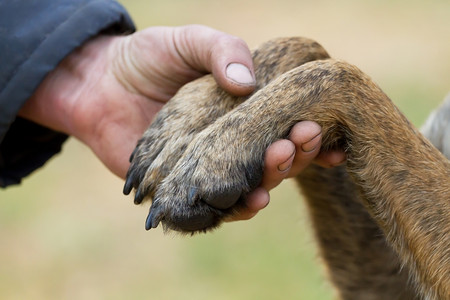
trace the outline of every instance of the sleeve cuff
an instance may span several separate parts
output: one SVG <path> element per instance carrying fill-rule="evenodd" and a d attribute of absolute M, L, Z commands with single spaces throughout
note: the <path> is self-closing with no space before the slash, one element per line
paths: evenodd
<path fill-rule="evenodd" d="M 58 6 L 59 11 L 47 12 L 34 18 L 34 22 L 50 23 L 55 25 L 50 31 L 45 33 L 43 38 L 29 53 L 17 67 L 5 86 L 0 91 L 0 187 L 21 183 L 22 178 L 43 165 L 47 160 L 60 151 L 63 142 L 67 139 L 67 135 L 54 131 L 16 116 L 21 107 L 33 93 L 48 73 L 56 67 L 61 60 L 86 41 L 100 33 L 113 34 L 127 34 L 135 31 L 134 24 L 124 8 L 116 2 L 108 0 L 82 1 L 78 5 L 72 0 L 71 5 L 65 5 Z M 36 34 L 42 34 L 38 29 Z"/>

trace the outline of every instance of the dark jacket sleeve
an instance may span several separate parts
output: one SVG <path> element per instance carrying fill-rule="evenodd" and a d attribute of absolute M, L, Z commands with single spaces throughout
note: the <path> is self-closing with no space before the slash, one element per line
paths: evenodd
<path fill-rule="evenodd" d="M 0 1 L 0 187 L 20 183 L 21 179 L 43 164 L 51 157 L 60 151 L 61 147 L 67 136 L 18 117 L 17 114 L 21 107 L 33 93 L 48 73 L 55 68 L 62 59 L 90 38 L 100 33 L 119 34 L 130 33 L 135 30 L 133 23 L 124 8 L 119 4 L 111 0 L 29 0 L 25 1 Z"/>

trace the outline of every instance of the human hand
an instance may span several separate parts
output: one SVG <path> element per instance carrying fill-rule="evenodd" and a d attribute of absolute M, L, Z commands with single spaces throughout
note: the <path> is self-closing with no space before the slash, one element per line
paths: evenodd
<path fill-rule="evenodd" d="M 182 85 L 211 71 L 215 79 L 222 88 L 235 95 L 246 95 L 254 90 L 253 68 L 250 51 L 243 40 L 203 26 L 195 25 L 180 27 L 154 27 L 126 36 L 99 36 L 90 41 L 63 60 L 55 70 L 51 72 L 21 110 L 20 115 L 50 128 L 75 136 L 90 147 L 97 156 L 113 173 L 124 178 L 129 165 L 128 159 L 137 142 L 163 104 L 171 98 Z M 267 150 L 266 165 L 262 185 L 248 197 L 247 208 L 236 219 L 248 219 L 268 203 L 268 190 L 280 183 L 282 179 L 300 172 L 318 153 L 320 138 L 315 137 L 321 130 L 316 123 L 313 129 L 299 125 L 294 128 L 291 134 L 291 141 L 283 140 L 275 143 Z M 299 146 L 312 139 L 308 146 L 317 142 L 316 149 L 304 153 Z M 333 160 L 326 156 L 322 161 L 333 165 Z M 227 68 L 232 63 L 238 63 L 242 67 L 234 68 Z M 292 167 L 287 167 L 292 160 Z"/>
<path fill-rule="evenodd" d="M 239 63 L 253 70 L 251 55 L 245 42 L 237 38 L 204 26 L 185 26 L 183 27 L 154 27 L 126 36 L 98 36 L 68 56 L 46 77 L 33 96 L 20 111 L 20 115 L 48 127 L 75 136 L 90 147 L 102 162 L 114 173 L 123 178 L 129 166 L 128 159 L 137 142 L 163 104 L 171 98 L 182 85 L 208 72 L 212 72 L 217 81 L 224 89 L 236 95 L 249 94 L 254 88 L 253 72 L 242 69 L 227 69 L 228 63 Z"/>

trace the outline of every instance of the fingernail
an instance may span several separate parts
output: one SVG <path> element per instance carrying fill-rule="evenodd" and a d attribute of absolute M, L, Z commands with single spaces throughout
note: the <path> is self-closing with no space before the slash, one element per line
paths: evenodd
<path fill-rule="evenodd" d="M 295 155 L 295 150 L 290 157 L 283 163 L 279 165 L 278 164 L 278 169 L 280 172 L 284 172 L 288 170 L 291 166 L 293 162 Z"/>
<path fill-rule="evenodd" d="M 314 150 L 319 146 L 321 139 L 321 133 L 319 133 L 319 134 L 309 141 L 305 143 L 302 144 L 301 148 L 303 152 L 310 152 Z"/>
<path fill-rule="evenodd" d="M 238 63 L 232 63 L 227 66 L 226 70 L 226 74 L 227 78 L 233 81 L 238 84 L 243 85 L 254 85 L 255 83 L 255 79 L 254 79 L 252 74 L 248 68 L 242 64 Z"/>

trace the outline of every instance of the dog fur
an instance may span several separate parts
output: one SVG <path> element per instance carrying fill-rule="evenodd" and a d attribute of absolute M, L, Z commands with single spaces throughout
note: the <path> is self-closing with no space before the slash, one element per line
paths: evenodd
<path fill-rule="evenodd" d="M 211 76 L 206 76 L 184 86 L 162 110 L 139 142 L 133 156 L 124 189 L 126 195 L 135 189 L 135 204 L 148 198 L 153 200 L 146 226 L 147 230 L 163 224 L 164 228 L 187 233 L 202 232 L 216 227 L 241 207 L 246 194 L 258 186 L 261 180 L 265 150 L 275 140 L 286 138 L 294 123 L 304 120 L 316 121 L 322 128 L 322 150 L 344 149 L 347 156 L 346 166 L 327 169 L 312 164 L 296 178 L 305 197 L 319 245 L 320 252 L 329 270 L 330 276 L 342 299 L 450 299 L 450 161 L 410 123 L 375 83 L 357 68 L 345 62 L 332 59 L 318 43 L 305 38 L 286 38 L 269 41 L 253 52 L 258 91 L 249 97 L 232 97 L 218 87 Z M 448 155 L 450 106 L 450 99 L 434 116 L 425 128 L 426 133 L 439 149 Z"/>

